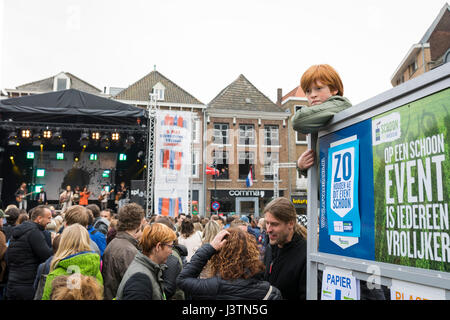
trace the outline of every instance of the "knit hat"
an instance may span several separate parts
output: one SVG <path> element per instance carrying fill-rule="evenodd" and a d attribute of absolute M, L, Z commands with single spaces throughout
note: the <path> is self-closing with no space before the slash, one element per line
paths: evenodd
<path fill-rule="evenodd" d="M 249 220 L 247 216 L 243 216 L 239 219 L 247 223 L 249 223 Z"/>

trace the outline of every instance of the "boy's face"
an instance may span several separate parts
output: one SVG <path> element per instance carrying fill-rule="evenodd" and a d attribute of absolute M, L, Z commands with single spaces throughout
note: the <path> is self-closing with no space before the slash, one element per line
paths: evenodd
<path fill-rule="evenodd" d="M 326 100 L 332 96 L 337 94 L 338 91 L 336 90 L 331 91 L 329 87 L 328 86 L 323 84 L 318 80 L 308 90 L 306 90 L 305 94 L 310 106 L 321 104 L 326 101 Z"/>

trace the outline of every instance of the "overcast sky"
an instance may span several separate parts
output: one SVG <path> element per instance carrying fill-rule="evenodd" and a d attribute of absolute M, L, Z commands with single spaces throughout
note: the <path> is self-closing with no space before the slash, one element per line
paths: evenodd
<path fill-rule="evenodd" d="M 344 94 L 355 104 L 366 100 L 391 88 L 390 78 L 412 45 L 419 41 L 445 4 L 445 0 L 323 0 L 319 1 L 287 0 L 89 0 L 0 0 L 0 88 L 11 88 L 55 75 L 62 71 L 70 72 L 100 89 L 107 87 L 127 87 L 152 71 L 155 64 L 157 70 L 206 104 L 242 73 L 275 103 L 277 88 L 282 88 L 284 95 L 297 86 L 304 71 L 313 64 L 328 63 L 337 69 L 344 81 Z"/>

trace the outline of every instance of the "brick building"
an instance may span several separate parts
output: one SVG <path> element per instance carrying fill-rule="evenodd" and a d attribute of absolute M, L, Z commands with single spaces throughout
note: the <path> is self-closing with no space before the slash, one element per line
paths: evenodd
<path fill-rule="evenodd" d="M 424 73 L 441 65 L 450 61 L 450 6 L 446 3 L 440 11 L 438 15 L 426 32 L 422 38 L 417 44 L 413 44 L 408 52 L 395 71 L 391 78 L 391 83 L 394 87 L 404 82 L 423 74 Z"/>
<path fill-rule="evenodd" d="M 206 179 L 206 215 L 211 214 L 211 202 L 216 201 L 220 203 L 219 213 L 244 215 L 253 214 L 258 217 L 267 203 L 271 201 L 274 195 L 274 183 L 271 165 L 277 162 L 282 163 L 288 161 L 288 126 L 287 126 L 289 115 L 257 89 L 242 73 L 238 78 L 225 88 L 207 105 L 206 114 L 206 138 L 205 157 L 207 166 L 215 166 L 220 172 L 219 176 L 208 175 Z M 280 169 L 279 176 L 279 184 L 280 196 L 288 196 L 289 176 L 288 169 Z M 246 180 L 251 168 L 253 175 L 253 183 L 252 187 L 247 187 Z"/>
<path fill-rule="evenodd" d="M 291 119 L 297 110 L 303 107 L 307 107 L 308 103 L 304 93 L 299 85 L 283 96 L 282 93 L 282 89 L 278 89 L 277 99 L 277 103 L 286 113 L 290 113 L 292 115 L 289 120 L 287 125 L 289 150 L 288 155 L 288 162 L 296 162 L 302 153 L 307 150 L 307 135 L 294 131 L 292 127 Z M 307 196 L 306 192 L 307 184 L 307 179 L 304 177 L 299 175 L 298 171 L 294 168 L 290 169 L 287 169 L 291 178 L 289 187 L 290 193 L 290 198 L 296 208 L 298 214 L 306 214 Z"/>

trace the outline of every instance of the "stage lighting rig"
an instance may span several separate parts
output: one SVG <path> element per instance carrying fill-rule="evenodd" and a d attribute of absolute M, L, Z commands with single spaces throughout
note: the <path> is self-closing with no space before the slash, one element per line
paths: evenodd
<path fill-rule="evenodd" d="M 113 132 L 111 136 L 112 141 L 118 142 L 117 141 L 119 140 L 120 136 L 118 132 Z"/>
<path fill-rule="evenodd" d="M 91 134 L 91 138 L 94 140 L 100 140 L 100 132 L 92 132 Z"/>
<path fill-rule="evenodd" d="M 83 132 L 81 135 L 80 140 L 80 145 L 84 148 L 86 148 L 89 143 L 89 134 L 87 132 Z"/>
<path fill-rule="evenodd" d="M 48 139 L 52 138 L 52 131 L 48 129 L 45 129 L 43 132 L 42 136 L 44 137 L 42 138 Z"/>
<path fill-rule="evenodd" d="M 27 139 L 31 138 L 31 130 L 29 129 L 22 129 L 21 132 L 21 137 L 25 139 Z"/>

